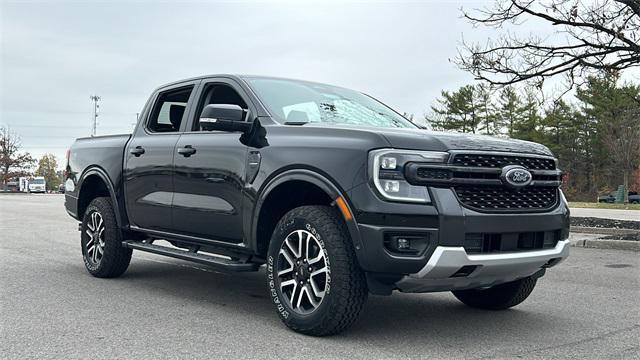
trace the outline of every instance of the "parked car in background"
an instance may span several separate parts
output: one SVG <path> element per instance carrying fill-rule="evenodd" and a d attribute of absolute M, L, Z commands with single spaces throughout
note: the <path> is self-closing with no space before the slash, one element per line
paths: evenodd
<path fill-rule="evenodd" d="M 617 191 L 613 191 L 608 194 L 602 195 L 598 197 L 598 202 L 601 203 L 615 203 L 617 196 Z M 628 195 L 629 203 L 634 204 L 640 204 L 640 196 L 637 192 L 631 191 L 629 191 Z"/>
<path fill-rule="evenodd" d="M 46 181 L 44 177 L 34 177 L 28 181 L 28 186 L 29 192 L 34 193 L 46 193 Z"/>
<path fill-rule="evenodd" d="M 58 188 L 58 193 L 64 194 L 65 192 L 65 188 L 64 184 L 60 184 Z"/>
<path fill-rule="evenodd" d="M 607 194 L 599 196 L 598 197 L 597 199 L 599 203 L 614 203 L 616 199 L 616 197 L 617 191 L 614 191 Z"/>

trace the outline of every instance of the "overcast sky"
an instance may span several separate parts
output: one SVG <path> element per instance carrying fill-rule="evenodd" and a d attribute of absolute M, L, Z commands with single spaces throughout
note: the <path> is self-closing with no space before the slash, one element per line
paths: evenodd
<path fill-rule="evenodd" d="M 468 41 L 483 41 L 497 33 L 486 29 L 474 29 L 460 17 L 460 5 L 470 8 L 482 7 L 493 1 L 351 2 L 257 2 L 253 1 L 205 2 L 61 2 L 1 1 L 0 125 L 7 125 L 22 136 L 24 149 L 38 157 L 52 151 L 61 163 L 74 138 L 90 135 L 92 106 L 89 96 L 95 94 L 102 96 L 98 135 L 129 132 L 139 111 L 152 90 L 163 83 L 203 74 L 228 73 L 271 75 L 311 80 L 344 86 L 369 93 L 399 111 L 422 116 L 442 89 L 454 89 L 472 81 L 472 77 L 450 63 L 463 36 Z M 523 31 L 534 25 L 528 23 L 519 28 Z"/>

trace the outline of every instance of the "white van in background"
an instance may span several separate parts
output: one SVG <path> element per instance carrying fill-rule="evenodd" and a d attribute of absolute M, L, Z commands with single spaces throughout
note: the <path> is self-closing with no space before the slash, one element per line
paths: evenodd
<path fill-rule="evenodd" d="M 45 193 L 46 191 L 46 182 L 44 177 L 34 177 L 28 181 L 28 186 L 29 192 L 34 193 Z"/>

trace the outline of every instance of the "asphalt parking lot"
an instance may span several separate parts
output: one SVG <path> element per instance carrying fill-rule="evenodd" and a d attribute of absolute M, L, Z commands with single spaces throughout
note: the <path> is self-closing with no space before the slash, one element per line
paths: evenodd
<path fill-rule="evenodd" d="M 348 333 L 328 338 L 312 338 L 291 332 L 281 324 L 268 298 L 263 272 L 231 275 L 218 273 L 187 262 L 136 252 L 128 271 L 122 278 L 107 280 L 93 278 L 85 271 L 81 257 L 77 223 L 65 213 L 62 195 L 0 195 L 0 356 L 7 359 L 166 358 L 346 358 L 354 359 L 403 358 L 593 358 L 640 359 L 640 253 L 627 251 L 572 248 L 572 255 L 566 262 L 548 272 L 529 299 L 514 309 L 501 312 L 488 312 L 467 308 L 448 293 L 430 294 L 395 294 L 389 297 L 371 296 L 360 321 Z"/>

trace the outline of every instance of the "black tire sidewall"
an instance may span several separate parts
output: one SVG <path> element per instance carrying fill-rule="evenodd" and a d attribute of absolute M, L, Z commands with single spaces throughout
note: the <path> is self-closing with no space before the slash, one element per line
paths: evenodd
<path fill-rule="evenodd" d="M 277 226 L 273 234 L 270 244 L 267 259 L 267 278 L 270 296 L 277 308 L 278 313 L 281 319 L 291 327 L 302 330 L 313 328 L 324 322 L 328 312 L 332 306 L 333 298 L 331 290 L 332 269 L 331 265 L 331 261 L 334 255 L 331 246 L 327 246 L 327 240 L 321 230 L 327 224 L 318 224 L 312 219 L 306 218 L 297 214 L 294 209 L 294 216 L 285 216 L 281 222 Z M 300 314 L 294 311 L 287 302 L 280 289 L 279 282 L 277 278 L 278 261 L 280 248 L 286 237 L 295 230 L 307 230 L 315 236 L 326 256 L 328 269 L 327 276 L 327 288 L 323 299 L 319 307 L 309 314 Z"/>

